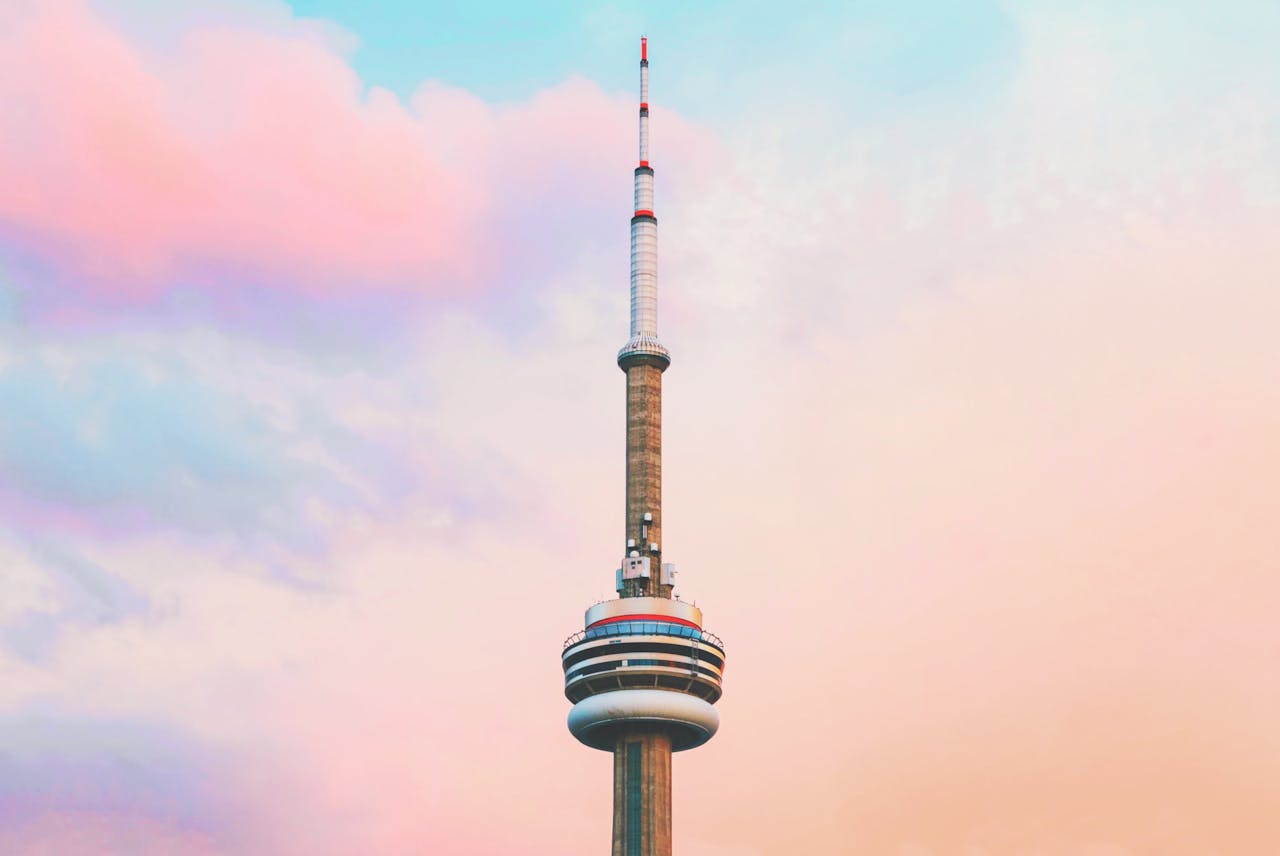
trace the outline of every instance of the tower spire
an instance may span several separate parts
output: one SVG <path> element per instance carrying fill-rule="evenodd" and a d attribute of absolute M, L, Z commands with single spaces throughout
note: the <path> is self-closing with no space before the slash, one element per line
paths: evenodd
<path fill-rule="evenodd" d="M 702 611 L 673 597 L 675 565 L 662 562 L 661 430 L 662 378 L 671 361 L 657 334 L 657 221 L 654 211 L 654 171 L 649 162 L 649 123 L 647 38 L 641 38 L 638 166 L 635 170 L 635 203 L 631 219 L 630 336 L 616 358 L 626 377 L 626 462 L 625 551 L 615 578 L 619 598 L 598 603 L 586 611 L 584 629 L 567 639 L 562 654 L 566 696 L 574 705 L 568 720 L 570 731 L 582 744 L 614 754 L 613 856 L 670 856 L 672 849 L 671 796 L 671 754 L 702 745 L 716 733 L 720 719 L 713 705 L 720 697 L 724 662 L 723 642 L 702 628 Z"/>
<path fill-rule="evenodd" d="M 654 210 L 654 172 L 649 159 L 649 61 L 647 57 L 647 37 L 641 37 L 639 120 L 639 163 L 634 172 L 634 205 L 631 223 L 630 322 L 630 338 L 619 353 L 617 362 L 625 369 L 624 361 L 633 356 L 647 356 L 664 371 L 670 360 L 668 352 L 658 339 L 657 328 L 657 222 Z"/>

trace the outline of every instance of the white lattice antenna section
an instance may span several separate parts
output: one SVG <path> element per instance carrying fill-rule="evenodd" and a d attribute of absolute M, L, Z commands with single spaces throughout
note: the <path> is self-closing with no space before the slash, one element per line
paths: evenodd
<path fill-rule="evenodd" d="M 657 338 L 657 223 L 654 211 L 654 172 L 649 162 L 649 65 L 647 55 L 647 38 L 641 38 L 639 134 L 639 164 L 635 171 L 634 211 L 631 226 L 630 293 L 630 339 L 619 353 L 619 360 L 630 353 L 656 356 L 669 361 L 669 355 Z"/>

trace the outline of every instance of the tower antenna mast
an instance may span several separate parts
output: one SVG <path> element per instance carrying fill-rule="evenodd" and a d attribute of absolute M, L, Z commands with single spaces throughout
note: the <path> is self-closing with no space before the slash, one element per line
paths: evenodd
<path fill-rule="evenodd" d="M 661 453 L 661 384 L 671 359 L 657 332 L 657 221 L 654 202 L 654 172 L 649 159 L 649 66 L 647 37 L 641 37 L 638 165 L 634 171 L 634 206 L 631 218 L 630 335 L 616 359 L 626 378 L 626 470 L 624 552 L 614 580 L 618 597 L 596 604 L 585 612 L 585 628 L 567 639 L 562 654 L 566 696 L 574 705 L 567 719 L 571 733 L 586 746 L 614 753 L 613 856 L 671 856 L 671 754 L 707 743 L 719 727 L 719 714 L 712 705 L 721 697 L 725 655 L 722 641 L 703 629 L 701 609 L 673 597 L 676 566 L 662 560 Z"/>

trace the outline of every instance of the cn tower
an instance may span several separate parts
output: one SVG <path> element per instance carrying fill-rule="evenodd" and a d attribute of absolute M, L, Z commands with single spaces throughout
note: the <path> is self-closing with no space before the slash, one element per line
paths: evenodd
<path fill-rule="evenodd" d="M 616 358 L 626 377 L 626 470 L 625 545 L 615 581 L 618 597 L 595 604 L 585 612 L 585 628 L 568 638 L 562 652 L 566 697 L 574 703 L 567 720 L 570 732 L 586 746 L 613 753 L 613 856 L 668 856 L 672 853 L 671 754 L 707 743 L 718 728 L 719 716 L 713 705 L 722 696 L 723 643 L 704 629 L 701 610 L 674 597 L 675 565 L 663 559 L 661 488 L 661 383 L 671 357 L 657 336 L 657 222 L 654 212 L 654 169 L 650 166 L 647 39 L 640 39 L 639 163 L 634 172 L 635 192 L 631 231 L 630 286 L 630 337 Z"/>

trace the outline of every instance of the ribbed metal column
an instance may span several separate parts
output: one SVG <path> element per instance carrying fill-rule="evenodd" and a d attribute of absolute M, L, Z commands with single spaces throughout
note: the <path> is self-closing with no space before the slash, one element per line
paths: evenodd
<path fill-rule="evenodd" d="M 633 338 L 649 337 L 657 339 L 657 222 L 652 213 L 652 208 L 645 209 L 637 208 L 631 223 L 631 334 Z M 652 169 L 647 167 L 637 168 L 636 197 L 647 196 L 646 202 L 652 207 Z M 641 185 L 641 177 L 646 179 L 647 188 Z"/>

